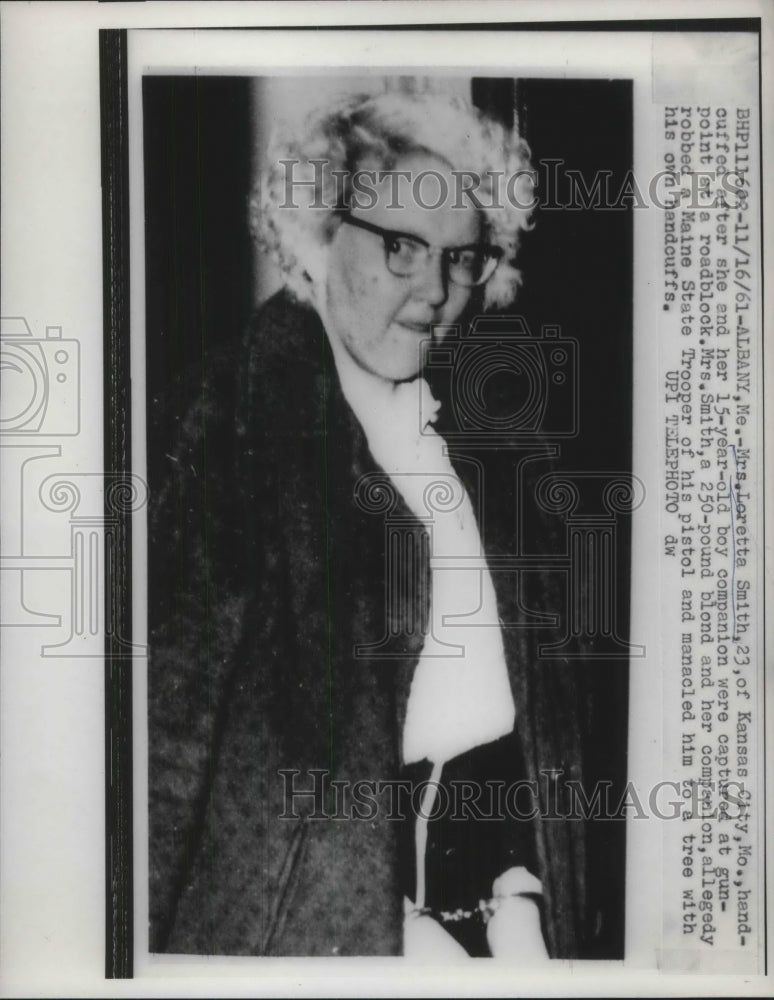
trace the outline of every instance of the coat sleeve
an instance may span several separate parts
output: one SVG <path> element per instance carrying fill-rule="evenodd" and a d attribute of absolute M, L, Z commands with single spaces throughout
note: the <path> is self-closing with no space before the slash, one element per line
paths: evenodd
<path fill-rule="evenodd" d="M 240 560 L 240 522 L 234 507 L 239 503 L 237 449 L 234 431 L 233 363 L 231 358 L 222 358 L 212 367 L 202 392 L 181 423 L 177 446 L 166 458 L 166 470 L 158 484 L 151 483 L 148 566 L 149 602 L 149 672 L 148 676 L 150 951 L 164 951 L 178 896 L 198 848 L 202 815 L 217 751 L 219 725 L 224 713 L 245 611 L 244 569 Z"/>

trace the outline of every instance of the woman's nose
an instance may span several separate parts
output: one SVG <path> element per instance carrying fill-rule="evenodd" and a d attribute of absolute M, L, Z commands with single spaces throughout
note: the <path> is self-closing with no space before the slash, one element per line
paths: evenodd
<path fill-rule="evenodd" d="M 429 256 L 422 271 L 415 277 L 412 290 L 413 297 L 425 302 L 436 308 L 444 304 L 448 296 L 448 282 L 444 257 L 442 253 L 434 253 Z"/>

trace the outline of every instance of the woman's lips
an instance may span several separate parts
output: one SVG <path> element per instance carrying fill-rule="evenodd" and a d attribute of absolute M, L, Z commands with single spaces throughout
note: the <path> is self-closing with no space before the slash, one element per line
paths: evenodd
<path fill-rule="evenodd" d="M 431 326 L 431 322 L 422 322 L 406 320 L 397 320 L 398 324 L 416 333 L 427 335 L 429 334 Z"/>

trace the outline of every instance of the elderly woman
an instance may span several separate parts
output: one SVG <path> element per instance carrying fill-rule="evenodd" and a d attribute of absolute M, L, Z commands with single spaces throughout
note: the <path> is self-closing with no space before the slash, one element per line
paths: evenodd
<path fill-rule="evenodd" d="M 395 93 L 347 98 L 310 118 L 302 136 L 280 136 L 252 208 L 262 243 L 282 269 L 286 287 L 258 310 L 239 356 L 223 358 L 188 421 L 152 524 L 174 531 L 176 596 L 152 620 L 150 686 L 151 950 L 176 952 L 267 955 L 515 955 L 531 959 L 579 954 L 582 936 L 583 835 L 572 824 L 540 821 L 546 794 L 537 779 L 545 768 L 577 776 L 576 734 L 549 723 L 576 696 L 562 673 L 537 664 L 535 631 L 517 627 L 523 594 L 499 583 L 487 562 L 497 531 L 482 532 L 483 489 L 474 463 L 461 461 L 442 437 L 452 418 L 421 375 L 431 353 L 476 312 L 512 301 L 519 278 L 512 264 L 531 203 L 527 150 L 519 138 L 456 99 Z M 537 789 L 525 808 L 493 806 L 494 790 Z M 537 573 L 531 600 L 545 601 L 550 584 Z"/>

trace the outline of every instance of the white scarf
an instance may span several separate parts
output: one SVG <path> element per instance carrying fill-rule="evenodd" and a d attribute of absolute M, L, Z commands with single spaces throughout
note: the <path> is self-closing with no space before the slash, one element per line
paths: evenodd
<path fill-rule="evenodd" d="M 343 345 L 330 338 L 342 390 L 364 431 L 373 458 L 388 475 L 414 515 L 427 526 L 431 540 L 431 625 L 412 681 L 403 736 L 404 763 L 427 759 L 437 765 L 477 746 L 509 734 L 514 728 L 515 708 L 509 682 L 493 584 L 482 549 L 481 540 L 471 501 L 451 464 L 445 442 L 433 427 L 440 407 L 423 377 L 402 384 L 385 381 L 360 368 Z"/>

